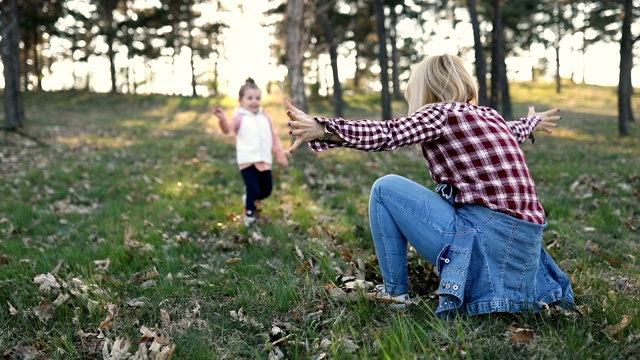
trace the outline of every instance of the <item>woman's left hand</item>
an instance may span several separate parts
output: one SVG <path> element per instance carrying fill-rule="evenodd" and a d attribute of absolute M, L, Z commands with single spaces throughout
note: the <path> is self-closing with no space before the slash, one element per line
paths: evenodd
<path fill-rule="evenodd" d="M 289 134 L 297 138 L 289 150 L 292 154 L 303 142 L 318 139 L 324 137 L 323 125 L 304 112 L 292 105 L 290 101 L 286 99 L 285 104 L 287 110 L 286 112 L 290 119 L 287 125 L 290 129 Z"/>

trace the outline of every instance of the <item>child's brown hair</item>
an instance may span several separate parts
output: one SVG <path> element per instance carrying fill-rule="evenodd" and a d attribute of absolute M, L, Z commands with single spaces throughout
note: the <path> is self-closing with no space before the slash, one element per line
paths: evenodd
<path fill-rule="evenodd" d="M 250 77 L 248 77 L 245 82 L 245 84 L 240 87 L 239 94 L 239 99 L 242 99 L 246 90 L 246 89 L 250 88 L 252 89 L 256 89 L 260 91 L 259 87 L 256 84 L 254 80 Z"/>

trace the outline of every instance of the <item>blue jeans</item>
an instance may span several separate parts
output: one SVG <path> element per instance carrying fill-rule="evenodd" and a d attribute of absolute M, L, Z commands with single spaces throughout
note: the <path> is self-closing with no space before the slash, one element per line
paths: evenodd
<path fill-rule="evenodd" d="M 372 187 L 369 207 L 370 225 L 381 272 L 384 279 L 387 291 L 392 294 L 404 294 L 408 292 L 409 282 L 407 267 L 407 258 L 408 244 L 412 245 L 418 253 L 432 264 L 436 264 L 437 258 L 442 249 L 451 242 L 455 224 L 456 210 L 454 206 L 438 194 L 415 182 L 396 175 L 386 175 L 375 182 Z"/>
<path fill-rule="evenodd" d="M 542 235 L 545 224 L 536 224 L 520 220 L 480 205 L 463 205 L 447 201 L 440 195 L 414 182 L 396 175 L 387 175 L 377 180 L 372 187 L 370 202 L 370 223 L 380 269 L 388 292 L 395 295 L 408 293 L 409 281 L 407 269 L 407 248 L 410 243 L 421 256 L 437 267 L 441 277 L 438 292 L 440 303 L 436 313 L 439 317 L 457 313 L 472 315 L 494 312 L 517 312 L 526 310 L 539 311 L 546 304 L 558 303 L 565 308 L 574 304 L 574 295 L 569 277 L 561 270 L 542 246 Z"/>

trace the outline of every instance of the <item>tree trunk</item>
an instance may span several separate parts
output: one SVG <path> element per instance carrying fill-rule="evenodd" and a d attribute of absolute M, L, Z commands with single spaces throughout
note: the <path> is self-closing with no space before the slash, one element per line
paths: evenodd
<path fill-rule="evenodd" d="M 531 80 L 532 82 L 536 82 L 538 80 L 538 76 L 536 70 L 536 66 L 534 63 L 533 58 L 534 60 L 533 53 L 531 50 L 531 44 L 529 44 L 529 48 L 528 53 L 529 51 L 529 57 L 531 61 Z"/>
<path fill-rule="evenodd" d="M 194 26 L 193 23 L 193 1 L 188 1 L 188 6 L 187 10 L 189 31 L 188 39 L 190 50 L 190 61 L 191 79 L 192 95 L 193 97 L 197 96 L 196 88 L 197 86 L 195 74 L 195 62 L 194 58 L 195 56 L 193 35 L 192 34 Z"/>
<path fill-rule="evenodd" d="M 107 34 L 108 55 L 110 64 L 111 91 L 113 94 L 117 93 L 116 82 L 115 56 L 114 44 L 115 38 L 115 34 L 114 21 L 115 20 L 111 19 L 108 24 L 109 28 Z"/>
<path fill-rule="evenodd" d="M 5 85 L 4 92 L 5 130 L 15 130 L 24 124 L 24 112 L 23 99 L 20 87 L 20 74 L 19 43 L 20 39 L 17 0 L 4 0 L 0 5 L 0 31 L 1 41 L 0 45 L 4 71 Z"/>
<path fill-rule="evenodd" d="M 501 101 L 502 106 L 501 111 L 503 118 L 508 120 L 513 119 L 513 114 L 511 101 L 510 96 L 510 90 L 509 83 L 507 75 L 507 70 L 504 56 L 503 55 L 501 70 L 502 70 L 501 79 L 502 88 Z"/>
<path fill-rule="evenodd" d="M 476 0 L 468 0 L 468 5 L 470 18 L 473 31 L 476 75 L 478 83 L 478 104 L 482 106 L 487 106 L 489 103 L 487 96 L 487 80 L 486 75 L 487 69 L 486 60 L 480 34 L 480 27 L 478 17 Z"/>
<path fill-rule="evenodd" d="M 618 116 L 619 134 L 622 136 L 629 136 L 628 122 L 633 121 L 633 113 L 631 104 L 632 86 L 631 74 L 633 63 L 633 44 L 631 36 L 632 13 L 633 9 L 632 4 L 632 0 L 624 0 L 624 15 L 622 27 L 622 34 L 620 44 L 620 67 L 618 91 Z"/>
<path fill-rule="evenodd" d="M 359 67 L 359 63 L 360 57 L 357 51 L 357 46 L 356 48 L 356 52 L 354 58 L 355 68 L 353 82 L 353 86 L 355 91 L 358 92 L 360 89 L 360 79 L 361 79 Z"/>
<path fill-rule="evenodd" d="M 42 74 L 39 55 L 37 47 L 39 43 L 38 29 L 33 32 L 33 56 L 34 68 L 34 72 L 36 76 L 36 88 L 38 91 L 42 91 Z"/>
<path fill-rule="evenodd" d="M 560 14 L 556 18 L 556 23 L 557 31 L 556 36 L 554 42 L 554 46 L 556 58 L 555 64 L 556 66 L 555 83 L 556 81 L 556 93 L 559 94 L 561 93 L 561 87 L 560 64 L 560 41 L 563 35 L 562 32 L 559 17 L 560 19 Z M 559 13 L 559 9 L 557 8 L 553 10 Z"/>
<path fill-rule="evenodd" d="M 490 106 L 497 110 L 498 108 L 502 86 L 502 81 L 506 81 L 506 79 L 502 79 L 503 72 L 501 68 L 504 63 L 503 35 L 501 14 L 499 0 L 492 0 L 493 12 L 493 17 L 492 21 L 493 25 L 492 34 L 492 42 L 491 46 L 492 50 L 491 75 L 491 91 Z"/>
<path fill-rule="evenodd" d="M 305 93 L 303 63 L 304 61 L 304 52 L 306 39 L 304 21 L 304 10 L 305 0 L 288 0 L 286 5 L 287 17 L 286 29 L 287 33 L 286 48 L 286 61 L 288 70 L 290 93 L 293 104 L 304 112 L 308 112 L 308 107 Z"/>
<path fill-rule="evenodd" d="M 218 68 L 218 53 L 216 53 L 216 55 L 213 66 L 213 96 L 217 96 L 219 92 L 218 88 L 218 84 L 219 78 L 218 80 L 219 75 Z"/>
<path fill-rule="evenodd" d="M 397 14 L 392 9 L 390 18 L 389 39 L 391 47 L 391 69 L 393 92 L 393 99 L 402 99 L 402 94 L 400 88 L 399 73 L 399 61 L 400 57 L 397 45 Z"/>
<path fill-rule="evenodd" d="M 389 65 L 386 44 L 387 33 L 385 25 L 384 0 L 376 0 L 375 3 L 376 31 L 378 39 L 379 52 L 378 57 L 381 70 L 380 80 L 382 87 L 381 93 L 382 107 L 382 119 L 392 119 L 391 106 L 391 102 L 389 88 Z"/>
<path fill-rule="evenodd" d="M 28 77 L 29 68 L 28 49 L 30 49 L 30 36 L 23 36 L 22 31 L 20 34 L 21 37 L 19 38 L 22 42 L 22 47 L 19 52 L 18 55 L 21 63 L 19 68 L 21 72 L 20 88 L 22 92 L 28 91 L 29 87 L 29 75 Z M 20 17 L 20 5 L 18 5 L 18 17 Z"/>
<path fill-rule="evenodd" d="M 504 119 L 513 119 L 509 85 L 509 80 L 507 74 L 504 37 L 504 30 L 501 11 L 498 15 L 498 21 L 499 41 L 497 45 L 497 59 L 499 66 L 499 74 L 501 93 L 501 113 Z"/>
<path fill-rule="evenodd" d="M 329 13 L 331 10 L 331 4 L 326 0 L 321 0 L 319 4 L 319 19 L 325 33 L 329 47 L 329 51 L 332 74 L 333 82 L 334 115 L 337 117 L 343 117 L 343 105 L 342 90 L 339 77 L 338 68 L 338 62 L 337 47 L 334 32 L 330 22 Z"/>
<path fill-rule="evenodd" d="M 556 59 L 555 63 L 556 67 L 555 79 L 556 85 L 556 93 L 559 94 L 561 93 L 561 86 L 560 65 L 560 54 L 559 41 L 555 41 L 557 42 L 554 44 Z"/>
<path fill-rule="evenodd" d="M 135 63 L 136 57 L 133 57 L 131 62 L 133 66 L 132 65 L 131 75 L 132 79 L 131 84 L 131 91 L 133 94 L 137 94 L 137 90 L 136 69 Z"/>

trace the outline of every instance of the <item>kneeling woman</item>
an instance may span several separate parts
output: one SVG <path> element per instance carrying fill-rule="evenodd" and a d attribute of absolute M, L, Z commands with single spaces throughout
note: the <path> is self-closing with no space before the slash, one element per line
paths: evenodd
<path fill-rule="evenodd" d="M 568 308 L 574 304 L 574 295 L 569 278 L 556 264 L 542 246 L 543 229 L 546 225 L 545 214 L 519 144 L 532 137 L 534 129 L 550 132 L 556 125 L 558 108 L 539 113 L 531 106 L 527 117 L 507 122 L 492 108 L 476 106 L 477 90 L 475 82 L 459 57 L 448 55 L 427 57 L 412 72 L 405 93 L 408 104 L 408 116 L 382 121 L 312 117 L 286 102 L 290 134 L 298 137 L 290 149 L 291 153 L 305 140 L 313 151 L 322 151 L 337 147 L 345 147 L 368 151 L 386 151 L 420 143 L 430 175 L 437 185 L 434 191 L 403 177 L 389 174 L 377 180 L 372 187 L 369 208 L 370 224 L 384 284 L 378 287 L 378 296 L 402 302 L 408 301 L 409 280 L 407 269 L 408 243 L 437 268 L 440 275 L 438 316 L 459 314 L 473 315 L 495 312 L 537 311 L 545 305 L 555 303 Z M 406 308 L 405 303 L 397 303 L 396 308 Z"/>

